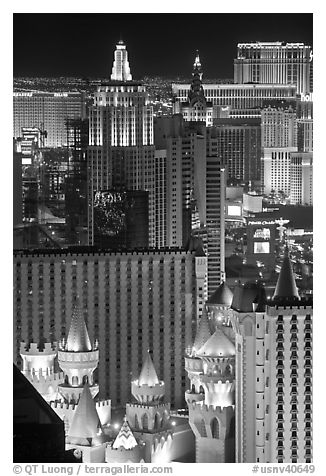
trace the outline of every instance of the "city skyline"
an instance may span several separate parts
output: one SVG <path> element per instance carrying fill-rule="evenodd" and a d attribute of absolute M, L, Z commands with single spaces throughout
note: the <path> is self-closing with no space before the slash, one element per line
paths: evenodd
<path fill-rule="evenodd" d="M 27 76 L 52 77 L 65 76 L 88 77 L 109 77 L 111 70 L 111 55 L 117 42 L 121 39 L 127 44 L 133 76 L 137 79 L 146 76 L 159 76 L 164 72 L 164 77 L 190 77 L 195 51 L 199 50 L 204 72 L 204 79 L 213 78 L 229 79 L 233 77 L 233 62 L 238 42 L 265 41 L 303 42 L 313 47 L 312 28 L 312 14 L 292 13 L 258 13 L 252 14 L 236 13 L 190 14 L 166 13 L 155 14 L 149 13 L 86 13 L 54 13 L 14 13 L 13 18 L 13 67 L 14 76 Z M 206 33 L 209 31 L 214 32 L 214 37 Z M 37 43 L 37 48 L 32 47 Z"/>
<path fill-rule="evenodd" d="M 14 18 L 14 109 L 13 172 L 14 194 L 14 308 L 13 361 L 35 390 L 47 400 L 54 424 L 60 424 L 65 445 L 57 459 L 47 452 L 33 460 L 60 461 L 69 456 L 86 463 L 152 462 L 241 463 L 312 463 L 313 190 L 313 73 L 312 14 L 18 14 Z M 14 410 L 15 462 L 23 461 L 39 443 L 29 429 L 19 395 Z M 139 231 L 145 231 L 136 244 L 136 228 L 126 215 L 135 217 Z M 25 67 L 34 73 L 17 76 L 17 69 Z M 17 56 L 17 47 L 26 57 Z"/>

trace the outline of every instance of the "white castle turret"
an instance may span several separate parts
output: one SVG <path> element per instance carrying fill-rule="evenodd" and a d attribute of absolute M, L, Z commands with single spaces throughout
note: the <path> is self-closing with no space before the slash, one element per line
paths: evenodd
<path fill-rule="evenodd" d="M 234 462 L 234 388 L 235 366 L 235 349 L 233 343 L 224 333 L 221 328 L 217 328 L 213 335 L 210 334 L 210 327 L 206 312 L 204 311 L 198 328 L 194 344 L 190 355 L 186 356 L 186 368 L 192 389 L 186 392 L 185 396 L 189 410 L 189 423 L 196 438 L 196 462 Z M 196 343 L 204 339 L 208 337 L 199 349 Z"/>
<path fill-rule="evenodd" d="M 60 366 L 64 373 L 64 382 L 58 388 L 61 395 L 66 402 L 78 402 L 81 393 L 85 384 L 89 384 L 89 389 L 94 399 L 99 390 L 98 385 L 94 383 L 93 373 L 98 364 L 99 358 L 99 352 L 96 344 L 92 345 L 90 341 L 87 328 L 81 311 L 76 301 L 74 308 L 67 340 L 59 345 L 58 360 Z"/>
<path fill-rule="evenodd" d="M 64 378 L 63 372 L 55 372 L 55 360 L 57 353 L 57 343 L 45 343 L 41 345 L 34 343 L 27 344 L 22 342 L 20 346 L 20 353 L 23 363 L 22 373 L 24 374 L 43 397 L 48 402 L 55 399 L 57 392 L 58 385 L 62 383 Z"/>
<path fill-rule="evenodd" d="M 145 444 L 145 462 L 152 462 L 169 461 L 168 455 L 171 451 L 173 429 L 170 423 L 170 404 L 164 402 L 165 388 L 164 382 L 158 379 L 152 360 L 148 352 L 139 377 L 138 379 L 132 382 L 131 387 L 132 394 L 137 402 L 126 405 L 126 409 L 127 419 L 137 439 L 141 439 Z"/>

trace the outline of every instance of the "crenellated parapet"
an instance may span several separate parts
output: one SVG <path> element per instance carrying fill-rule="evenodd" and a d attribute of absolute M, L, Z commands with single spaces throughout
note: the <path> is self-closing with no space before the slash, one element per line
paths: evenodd
<path fill-rule="evenodd" d="M 22 371 L 26 377 L 27 375 L 34 373 L 40 373 L 40 372 L 44 375 L 54 374 L 54 363 L 57 353 L 57 342 L 40 344 L 36 343 L 30 343 L 20 342 L 20 354 L 22 358 L 23 363 L 23 367 Z"/>
<path fill-rule="evenodd" d="M 170 418 L 170 403 L 165 403 L 163 404 L 152 405 L 136 404 L 126 404 L 126 414 L 130 425 L 134 431 L 154 432 L 161 431 L 166 428 L 169 422 Z"/>
<path fill-rule="evenodd" d="M 58 385 L 63 382 L 64 378 L 64 374 L 63 372 L 53 373 L 47 373 L 49 372 L 44 373 L 41 368 L 37 373 L 34 369 L 31 373 L 25 374 L 24 370 L 22 373 L 28 377 L 28 378 L 33 385 L 43 385 L 54 384 Z"/>
<path fill-rule="evenodd" d="M 95 402 L 96 410 L 99 416 L 101 424 L 105 426 L 109 424 L 111 420 L 111 401 L 109 398 L 108 400 L 104 400 Z"/>
<path fill-rule="evenodd" d="M 197 393 L 190 390 L 187 390 L 185 393 L 185 400 L 187 404 L 195 403 L 199 402 L 203 402 L 205 398 L 205 394 L 200 392 L 201 393 Z"/>
<path fill-rule="evenodd" d="M 112 446 L 113 442 L 107 444 L 105 451 L 105 463 L 116 463 L 120 464 L 125 463 L 140 463 L 145 461 L 145 444 L 141 444 L 131 449 L 127 449 L 123 447 L 117 448 L 113 448 Z"/>
<path fill-rule="evenodd" d="M 234 406 L 230 406 L 226 408 L 218 406 L 192 403 L 188 405 L 189 407 L 189 423 L 197 439 L 198 437 L 216 438 L 224 440 L 228 433 L 231 421 L 234 415 Z"/>
<path fill-rule="evenodd" d="M 134 380 L 131 385 L 131 392 L 132 394 L 138 402 L 145 405 L 150 404 L 155 404 L 161 400 L 164 396 L 165 392 L 165 385 L 163 381 L 159 381 L 154 385 L 143 384 L 139 384 L 139 380 Z"/>

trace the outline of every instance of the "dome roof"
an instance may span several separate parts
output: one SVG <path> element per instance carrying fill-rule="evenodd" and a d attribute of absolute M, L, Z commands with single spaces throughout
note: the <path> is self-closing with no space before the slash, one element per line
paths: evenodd
<path fill-rule="evenodd" d="M 218 286 L 218 287 L 215 291 L 210 297 L 207 302 L 208 305 L 220 305 L 231 306 L 232 301 L 233 297 L 233 293 L 231 290 L 224 281 Z"/>
<path fill-rule="evenodd" d="M 148 351 L 147 355 L 140 374 L 138 381 L 138 385 L 144 385 L 153 386 L 159 384 L 159 380 L 156 373 L 152 360 Z"/>
<path fill-rule="evenodd" d="M 219 327 L 215 332 L 202 347 L 198 351 L 197 355 L 201 357 L 229 357 L 235 355 L 235 348 L 233 344 L 227 336 L 223 332 Z"/>

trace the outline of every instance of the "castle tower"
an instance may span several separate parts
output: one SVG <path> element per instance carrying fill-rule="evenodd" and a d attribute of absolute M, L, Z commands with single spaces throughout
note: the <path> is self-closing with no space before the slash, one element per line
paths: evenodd
<path fill-rule="evenodd" d="M 136 437 L 141 438 L 145 444 L 145 462 L 158 462 L 163 461 L 168 462 L 172 443 L 172 428 L 170 424 L 170 404 L 164 402 L 165 388 L 164 382 L 158 379 L 152 360 L 148 352 L 138 379 L 132 382 L 131 387 L 131 392 L 137 403 L 131 403 L 126 405 L 127 419 Z"/>
<path fill-rule="evenodd" d="M 109 444 L 106 449 L 106 454 L 105 461 L 109 463 L 135 463 L 144 462 L 143 456 L 144 450 L 144 444 L 138 443 L 133 433 L 125 415 L 123 423 L 118 434 L 113 443 Z"/>
<path fill-rule="evenodd" d="M 212 335 L 211 327 L 205 306 L 197 328 L 193 346 L 187 350 L 185 358 L 185 369 L 188 375 L 190 382 L 190 390 L 185 391 L 185 399 L 188 404 L 195 402 L 204 401 L 204 390 L 201 384 L 200 376 L 203 371 L 203 363 L 201 358 L 197 357 L 197 353 Z"/>
<path fill-rule="evenodd" d="M 185 392 L 189 410 L 189 422 L 196 439 L 196 462 L 234 462 L 234 388 L 235 366 L 235 349 L 233 344 L 219 327 L 195 354 L 192 359 L 186 358 L 186 367 L 192 386 L 191 392 Z"/>
<path fill-rule="evenodd" d="M 132 81 L 132 76 L 130 72 L 130 68 L 128 58 L 128 54 L 126 46 L 121 39 L 116 46 L 116 49 L 114 53 L 114 60 L 112 69 L 111 80 L 122 81 Z"/>
<path fill-rule="evenodd" d="M 75 449 L 75 456 L 82 458 L 83 462 L 105 462 L 105 443 L 107 439 L 104 433 L 98 413 L 97 414 L 95 403 L 92 397 L 89 385 L 85 384 L 82 389 L 82 392 L 76 409 L 70 426 L 66 440 L 66 449 Z"/>
<path fill-rule="evenodd" d="M 76 301 L 74 308 L 67 340 L 66 342 L 63 341 L 59 347 L 58 356 L 58 361 L 60 366 L 64 373 L 64 383 L 60 384 L 58 388 L 60 393 L 65 401 L 69 403 L 72 401 L 77 403 L 82 392 L 85 384 L 89 384 L 89 389 L 94 399 L 99 390 L 98 385 L 94 383 L 93 373 L 98 364 L 99 358 L 99 352 L 96 344 L 92 345 L 90 341 L 87 329 L 81 310 Z"/>
<path fill-rule="evenodd" d="M 233 293 L 223 280 L 212 295 L 209 298 L 206 304 L 212 322 L 215 328 L 222 327 L 225 334 L 234 342 L 235 338 L 230 319 L 230 310 L 232 302 L 233 297 Z"/>
<path fill-rule="evenodd" d="M 27 344 L 21 341 L 20 352 L 23 363 L 22 373 L 24 374 L 43 397 L 48 402 L 55 399 L 57 391 L 58 385 L 62 383 L 65 375 L 61 372 L 59 373 L 55 373 L 55 360 L 57 353 L 57 343 L 44 343 L 43 346 L 33 343 Z"/>

